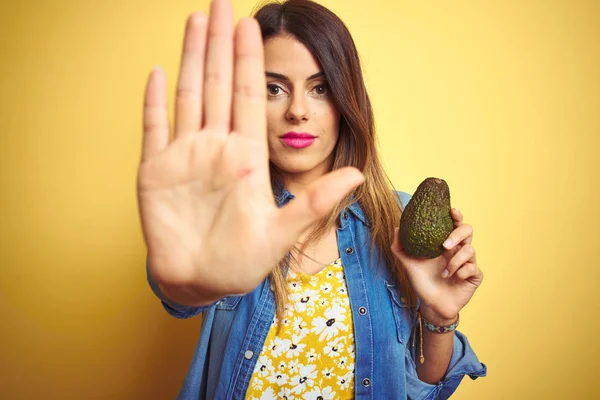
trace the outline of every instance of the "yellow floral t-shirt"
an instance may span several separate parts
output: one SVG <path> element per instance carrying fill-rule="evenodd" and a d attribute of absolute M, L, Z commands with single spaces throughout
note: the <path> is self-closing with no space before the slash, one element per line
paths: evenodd
<path fill-rule="evenodd" d="M 289 271 L 287 277 L 289 289 L 289 299 L 285 311 L 285 319 L 278 330 L 278 319 L 274 319 L 253 373 L 247 393 L 247 399 L 311 399 L 354 399 L 354 365 L 355 357 L 352 318 L 347 291 L 347 287 L 341 259 L 339 259 L 314 275 L 310 275 Z"/>

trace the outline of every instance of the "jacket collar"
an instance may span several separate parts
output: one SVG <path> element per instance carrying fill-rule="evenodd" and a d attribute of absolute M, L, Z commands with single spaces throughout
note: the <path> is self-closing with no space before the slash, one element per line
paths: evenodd
<path fill-rule="evenodd" d="M 364 225 L 368 226 L 370 225 L 367 220 L 362 209 L 357 201 L 354 201 L 348 208 Z"/>

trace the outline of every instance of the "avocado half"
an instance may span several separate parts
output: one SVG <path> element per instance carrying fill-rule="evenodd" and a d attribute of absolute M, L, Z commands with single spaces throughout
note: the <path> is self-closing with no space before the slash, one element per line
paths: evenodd
<path fill-rule="evenodd" d="M 442 178 L 428 177 L 420 184 L 402 213 L 401 217 L 399 234 L 401 243 L 406 253 L 417 258 L 435 258 L 443 254 L 445 250 L 443 243 L 454 229 L 454 224 L 450 213 L 451 207 L 449 186 Z"/>

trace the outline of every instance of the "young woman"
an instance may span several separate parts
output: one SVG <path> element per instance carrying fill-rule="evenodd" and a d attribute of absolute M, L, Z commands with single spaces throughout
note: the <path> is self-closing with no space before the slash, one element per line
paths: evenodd
<path fill-rule="evenodd" d="M 202 330 L 193 361 L 178 398 L 183 399 L 293 398 L 298 399 L 445 399 L 453 393 L 465 374 L 473 378 L 486 375 L 486 366 L 478 361 L 465 336 L 455 330 L 460 312 L 483 280 L 471 243 L 472 229 L 456 209 L 451 210 L 456 227 L 445 244 L 446 252 L 434 260 L 411 259 L 400 246 L 396 225 L 410 194 L 393 191 L 376 153 L 373 116 L 354 43 L 346 27 L 330 10 L 307 0 L 296 0 L 263 6 L 252 19 L 242 19 L 235 28 L 230 0 L 214 0 L 209 17 L 197 12 L 188 19 L 177 88 L 174 138 L 170 141 L 164 72 L 157 67 L 150 75 L 145 95 L 143 148 L 138 183 L 140 215 L 148 251 L 148 281 L 168 312 L 179 319 L 202 314 Z"/>

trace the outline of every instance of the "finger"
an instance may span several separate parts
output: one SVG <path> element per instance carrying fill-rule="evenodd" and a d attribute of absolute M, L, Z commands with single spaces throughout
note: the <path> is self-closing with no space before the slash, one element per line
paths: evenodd
<path fill-rule="evenodd" d="M 462 280 L 467 280 L 476 286 L 480 286 L 483 279 L 483 275 L 482 271 L 478 268 L 476 264 L 471 262 L 469 262 L 464 265 L 456 272 L 456 276 Z"/>
<path fill-rule="evenodd" d="M 472 241 L 473 229 L 471 225 L 463 223 L 452 231 L 448 237 L 443 244 L 444 248 L 451 249 L 458 244 L 466 245 L 470 245 Z"/>
<path fill-rule="evenodd" d="M 357 169 L 350 167 L 345 167 L 327 174 L 319 179 L 308 187 L 304 192 L 300 193 L 287 205 L 282 208 L 276 223 L 278 227 L 284 235 L 281 235 L 281 239 L 286 246 L 290 246 L 294 243 L 304 230 L 317 221 L 327 215 L 335 205 L 339 202 L 352 190 L 364 181 L 364 177 Z"/>
<path fill-rule="evenodd" d="M 169 125 L 167 108 L 166 79 L 164 72 L 161 67 L 156 67 L 151 73 L 148 79 L 145 95 L 143 114 L 143 132 L 142 161 L 146 161 L 160 152 L 168 145 L 169 137 Z"/>
<path fill-rule="evenodd" d="M 399 227 L 395 227 L 394 230 L 394 234 L 393 241 L 391 247 L 392 252 L 396 254 L 401 253 L 399 252 L 403 251 L 403 247 L 399 238 Z"/>
<path fill-rule="evenodd" d="M 451 208 L 451 216 L 453 220 L 454 226 L 457 227 L 461 225 L 463 220 L 463 215 L 459 210 L 455 208 Z"/>
<path fill-rule="evenodd" d="M 263 142 L 267 152 L 266 135 L 266 81 L 264 73 L 264 55 L 262 39 L 259 25 L 253 18 L 241 19 L 236 30 L 235 45 L 235 78 L 233 107 L 234 131 L 249 137 L 255 138 Z"/>
<path fill-rule="evenodd" d="M 176 95 L 175 137 L 182 135 L 180 134 L 197 132 L 201 129 L 202 109 L 201 101 L 202 97 L 203 76 L 206 41 L 207 17 L 201 13 L 194 13 L 188 19 L 186 27 L 186 32 L 184 41 L 180 72 Z"/>
<path fill-rule="evenodd" d="M 204 80 L 204 106 L 206 127 L 217 131 L 228 132 L 230 127 L 233 63 L 233 9 L 229 0 L 214 0 L 211 6 L 211 10 L 208 29 L 207 49 Z"/>
<path fill-rule="evenodd" d="M 469 245 L 465 245 L 451 258 L 447 265 L 445 270 L 442 273 L 442 277 L 447 278 L 451 276 L 460 268 L 467 262 L 476 263 L 476 256 L 475 251 L 473 247 Z"/>

